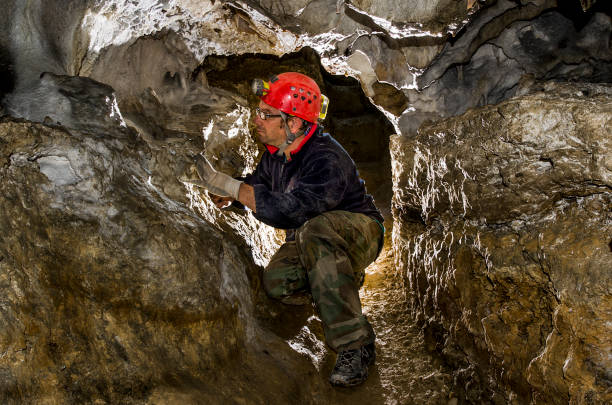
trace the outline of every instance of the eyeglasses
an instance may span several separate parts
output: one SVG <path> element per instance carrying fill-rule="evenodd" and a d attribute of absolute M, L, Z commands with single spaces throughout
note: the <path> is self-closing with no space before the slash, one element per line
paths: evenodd
<path fill-rule="evenodd" d="M 266 120 L 272 117 L 280 117 L 283 115 L 279 114 L 270 114 L 263 112 L 258 106 L 255 110 L 255 114 L 262 120 Z"/>

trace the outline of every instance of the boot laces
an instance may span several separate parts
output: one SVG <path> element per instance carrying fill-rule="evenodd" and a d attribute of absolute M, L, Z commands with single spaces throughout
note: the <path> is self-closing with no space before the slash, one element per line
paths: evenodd
<path fill-rule="evenodd" d="M 337 361 L 337 367 L 340 368 L 353 369 L 355 365 L 353 359 L 361 357 L 361 349 L 353 349 L 349 350 L 343 351 L 339 353 L 339 358 Z"/>

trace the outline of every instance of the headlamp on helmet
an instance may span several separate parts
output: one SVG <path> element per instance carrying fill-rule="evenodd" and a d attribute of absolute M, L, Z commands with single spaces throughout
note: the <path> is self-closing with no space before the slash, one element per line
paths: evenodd
<path fill-rule="evenodd" d="M 267 82 L 261 79 L 254 79 L 252 83 L 252 89 L 253 93 L 259 97 L 263 97 L 263 96 L 267 95 L 270 89 L 270 85 L 269 82 Z"/>
<path fill-rule="evenodd" d="M 321 95 L 321 106 L 319 116 L 319 120 L 324 120 L 326 117 L 328 111 L 329 103 L 329 98 L 322 94 Z"/>

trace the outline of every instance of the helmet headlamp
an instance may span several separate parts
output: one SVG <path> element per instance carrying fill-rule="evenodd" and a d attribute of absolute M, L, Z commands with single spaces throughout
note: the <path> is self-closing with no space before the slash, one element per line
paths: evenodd
<path fill-rule="evenodd" d="M 252 90 L 255 95 L 259 97 L 263 97 L 263 96 L 267 95 L 270 89 L 270 85 L 269 82 L 267 82 L 261 79 L 254 79 L 252 83 Z"/>
<path fill-rule="evenodd" d="M 319 115 L 319 120 L 324 120 L 327 114 L 329 105 L 329 98 L 321 93 L 321 107 Z"/>

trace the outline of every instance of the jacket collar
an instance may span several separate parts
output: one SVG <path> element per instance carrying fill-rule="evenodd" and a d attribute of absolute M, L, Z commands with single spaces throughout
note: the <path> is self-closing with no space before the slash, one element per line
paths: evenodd
<path fill-rule="evenodd" d="M 297 147 L 297 148 L 290 152 L 291 156 L 296 155 L 308 141 L 311 138 L 318 128 L 318 124 L 313 124 L 310 129 L 306 135 L 300 142 Z M 274 156 L 279 149 L 279 148 L 276 147 L 271 145 L 265 144 L 265 146 L 269 152 L 270 154 Z"/>

